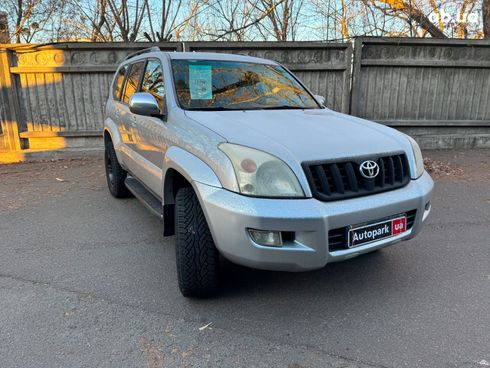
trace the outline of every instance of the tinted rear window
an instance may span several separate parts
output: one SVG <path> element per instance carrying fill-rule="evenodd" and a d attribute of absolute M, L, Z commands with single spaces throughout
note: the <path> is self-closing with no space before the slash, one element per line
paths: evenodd
<path fill-rule="evenodd" d="M 125 76 L 127 70 L 127 66 L 123 66 L 118 70 L 113 86 L 113 97 L 115 100 L 119 100 L 120 98 L 122 88 Z"/>
<path fill-rule="evenodd" d="M 143 61 L 132 64 L 126 81 L 123 94 L 122 101 L 127 104 L 129 103 L 129 99 L 137 90 L 138 86 L 143 70 L 145 62 Z"/>

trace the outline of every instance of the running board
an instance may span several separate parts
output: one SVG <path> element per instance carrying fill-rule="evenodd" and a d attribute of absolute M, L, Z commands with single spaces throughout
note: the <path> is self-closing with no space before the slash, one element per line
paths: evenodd
<path fill-rule="evenodd" d="M 146 206 L 150 211 L 154 215 L 160 218 L 163 218 L 163 209 L 160 200 L 151 193 L 136 179 L 132 177 L 128 176 L 125 180 L 125 184 L 132 194 Z"/>

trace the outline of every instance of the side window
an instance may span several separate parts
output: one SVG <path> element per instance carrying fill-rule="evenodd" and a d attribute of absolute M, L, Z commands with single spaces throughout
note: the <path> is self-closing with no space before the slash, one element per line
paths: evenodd
<path fill-rule="evenodd" d="M 142 74 L 145 62 L 141 61 L 131 65 L 129 73 L 125 83 L 123 95 L 122 100 L 125 104 L 129 104 L 129 99 L 137 90 L 139 84 L 140 78 Z"/>
<path fill-rule="evenodd" d="M 141 91 L 149 93 L 153 95 L 158 103 L 161 111 L 163 111 L 164 98 L 165 94 L 163 77 L 163 73 L 160 61 L 155 59 L 149 59 L 147 64 L 142 83 L 141 87 Z"/>
<path fill-rule="evenodd" d="M 113 98 L 118 101 L 120 99 L 122 87 L 127 70 L 128 69 L 126 65 L 122 67 L 121 66 L 117 72 L 116 78 L 115 78 L 113 86 Z"/>

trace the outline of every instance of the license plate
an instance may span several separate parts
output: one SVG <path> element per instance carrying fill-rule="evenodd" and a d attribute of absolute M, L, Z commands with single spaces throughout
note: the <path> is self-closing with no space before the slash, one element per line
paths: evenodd
<path fill-rule="evenodd" d="M 372 242 L 386 238 L 398 235 L 406 231 L 406 216 L 400 216 L 395 218 L 371 224 L 364 225 L 359 227 L 354 227 L 349 230 L 348 239 L 349 239 L 348 246 L 350 248 L 358 247 L 358 246 Z"/>

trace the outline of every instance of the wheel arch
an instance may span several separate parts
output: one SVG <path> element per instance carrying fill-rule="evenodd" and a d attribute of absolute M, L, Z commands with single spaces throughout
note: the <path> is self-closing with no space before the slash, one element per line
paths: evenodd
<path fill-rule="evenodd" d="M 218 187 L 222 187 L 221 183 L 212 169 L 202 160 L 193 154 L 179 147 L 174 146 L 168 149 L 166 153 L 163 168 L 162 182 L 163 192 L 162 198 L 163 206 L 164 236 L 170 236 L 175 234 L 175 220 L 174 216 L 175 202 L 175 198 L 179 189 L 185 187 L 191 187 L 197 192 L 195 182 L 199 182 L 208 185 Z"/>
<path fill-rule="evenodd" d="M 117 125 L 111 118 L 107 118 L 104 122 L 103 135 L 104 141 L 104 145 L 110 142 L 112 143 L 116 153 L 119 162 L 124 166 L 124 161 L 121 153 L 122 143 L 122 139 Z"/>
<path fill-rule="evenodd" d="M 108 144 L 109 142 L 112 143 L 112 138 L 110 133 L 108 129 L 106 127 L 103 132 L 104 145 Z"/>

